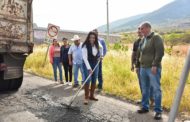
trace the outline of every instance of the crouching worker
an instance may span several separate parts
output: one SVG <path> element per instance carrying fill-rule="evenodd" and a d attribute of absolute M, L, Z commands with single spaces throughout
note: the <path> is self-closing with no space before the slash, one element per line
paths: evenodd
<path fill-rule="evenodd" d="M 93 73 L 93 70 L 98 63 L 99 60 L 102 60 L 103 54 L 103 49 L 101 45 L 98 41 L 98 38 L 96 33 L 94 32 L 90 32 L 87 37 L 85 42 L 83 43 L 82 50 L 82 54 L 84 62 L 84 70 L 85 80 L 91 74 L 92 74 L 90 78 L 86 83 L 84 87 L 85 93 L 85 97 L 84 104 L 87 105 L 88 105 L 88 101 L 89 99 L 94 101 L 98 101 L 99 100 L 95 98 L 94 94 L 96 86 L 96 81 L 98 77 L 99 66 L 98 68 L 97 66 Z M 91 85 L 90 92 L 89 91 L 89 87 L 91 83 Z M 89 92 L 90 93 L 90 97 L 89 94 Z"/>

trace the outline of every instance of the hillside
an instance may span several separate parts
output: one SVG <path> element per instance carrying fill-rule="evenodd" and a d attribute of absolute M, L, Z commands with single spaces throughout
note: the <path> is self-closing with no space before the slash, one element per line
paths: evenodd
<path fill-rule="evenodd" d="M 122 19 L 114 22 L 110 24 L 110 32 L 116 32 L 131 31 L 135 30 L 138 25 L 143 21 L 149 21 L 153 24 L 156 29 L 178 29 L 182 28 L 183 29 L 190 28 L 190 9 L 189 4 L 190 6 L 190 0 L 176 0 L 164 6 L 157 10 L 150 13 L 145 14 L 141 14 L 133 17 Z M 104 26 L 99 27 L 99 29 L 101 32 L 105 32 L 106 30 L 106 25 L 102 25 Z"/>

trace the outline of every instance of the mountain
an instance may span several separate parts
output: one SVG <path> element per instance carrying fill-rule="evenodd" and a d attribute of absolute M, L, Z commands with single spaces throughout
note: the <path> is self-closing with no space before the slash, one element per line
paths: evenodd
<path fill-rule="evenodd" d="M 123 19 L 110 23 L 110 32 L 117 32 L 130 31 L 134 31 L 141 22 L 146 21 L 150 21 L 154 27 L 158 29 L 177 28 L 187 28 L 187 25 L 189 29 L 190 27 L 190 9 L 189 4 L 190 6 L 190 0 L 176 0 L 164 6 L 157 10 L 150 13 L 144 14 L 142 14 L 135 16 Z M 102 25 L 104 26 L 99 27 L 100 32 L 106 32 L 106 25 Z"/>
<path fill-rule="evenodd" d="M 141 14 L 139 15 L 134 16 L 127 18 L 126 18 L 112 22 L 110 25 L 110 30 L 114 30 L 122 25 L 123 25 L 128 22 L 136 20 L 136 19 L 140 19 L 142 17 L 146 15 L 147 14 Z M 104 25 L 98 28 L 100 32 L 101 30 L 103 32 L 107 30 L 107 25 Z"/>

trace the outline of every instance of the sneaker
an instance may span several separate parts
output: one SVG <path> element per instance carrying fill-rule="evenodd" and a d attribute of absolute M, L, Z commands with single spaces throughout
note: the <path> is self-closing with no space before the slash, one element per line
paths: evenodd
<path fill-rule="evenodd" d="M 155 120 L 161 120 L 162 118 L 162 114 L 160 113 L 156 113 L 154 117 Z"/>
<path fill-rule="evenodd" d="M 68 85 L 70 83 L 66 82 L 65 81 L 65 85 Z"/>
<path fill-rule="evenodd" d="M 141 100 L 139 100 L 136 102 L 139 106 L 141 104 Z"/>
<path fill-rule="evenodd" d="M 78 88 L 79 86 L 79 84 L 75 84 L 74 83 L 73 88 Z"/>
<path fill-rule="evenodd" d="M 140 113 L 138 114 L 144 114 L 149 112 L 150 111 L 142 108 L 136 112 Z"/>
<path fill-rule="evenodd" d="M 103 92 L 101 91 L 103 90 L 98 88 L 97 91 L 99 93 Z"/>
<path fill-rule="evenodd" d="M 104 88 L 98 84 L 96 87 L 97 88 L 101 90 Z"/>
<path fill-rule="evenodd" d="M 60 84 L 64 84 L 64 82 L 62 81 L 60 81 Z"/>
<path fill-rule="evenodd" d="M 72 86 L 72 82 L 68 82 L 68 85 L 71 86 Z"/>

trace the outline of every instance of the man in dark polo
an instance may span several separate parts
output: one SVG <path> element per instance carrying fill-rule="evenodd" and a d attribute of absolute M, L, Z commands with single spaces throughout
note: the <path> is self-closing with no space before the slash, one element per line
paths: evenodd
<path fill-rule="evenodd" d="M 158 35 L 151 31 L 151 24 L 148 22 L 143 22 L 145 23 L 141 24 L 141 31 L 144 36 L 139 46 L 139 48 L 137 54 L 137 58 L 139 62 L 138 64 L 140 65 L 140 75 L 142 91 L 142 108 L 137 112 L 140 114 L 148 113 L 149 111 L 149 107 L 150 89 L 151 85 L 153 88 L 153 92 L 155 103 L 154 111 L 156 112 L 155 115 L 154 119 L 158 120 L 162 119 L 162 105 L 161 107 L 162 99 L 162 95 L 160 79 L 161 79 L 161 64 L 162 58 L 164 55 L 164 46 L 162 38 Z"/>
<path fill-rule="evenodd" d="M 141 29 L 139 26 L 137 32 L 138 38 L 134 43 L 133 45 L 133 49 L 131 59 L 131 71 L 134 71 L 136 63 L 137 57 L 137 53 L 139 45 L 143 37 L 143 34 L 141 33 Z M 139 82 L 139 84 L 141 92 L 142 94 L 142 91 L 140 79 L 140 73 L 139 68 L 136 67 L 136 71 Z"/>

